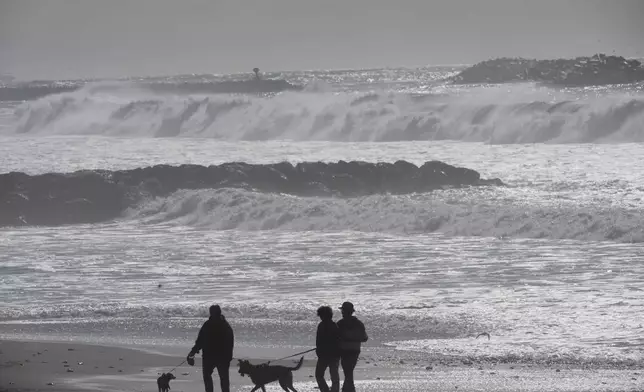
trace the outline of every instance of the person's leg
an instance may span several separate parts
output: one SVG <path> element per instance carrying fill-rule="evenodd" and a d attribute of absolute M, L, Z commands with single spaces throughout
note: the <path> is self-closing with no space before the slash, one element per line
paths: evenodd
<path fill-rule="evenodd" d="M 329 364 L 328 358 L 318 358 L 315 371 L 315 376 L 320 392 L 330 392 L 328 385 L 325 379 L 325 371 Z"/>
<path fill-rule="evenodd" d="M 230 392 L 230 386 L 229 373 L 230 361 L 222 361 L 217 364 L 218 375 L 219 374 L 221 388 L 222 392 Z"/>
<path fill-rule="evenodd" d="M 206 392 L 213 392 L 214 390 L 213 382 L 212 378 L 212 374 L 215 366 L 213 361 L 206 359 L 202 359 L 202 370 L 204 383 Z"/>
<path fill-rule="evenodd" d="M 330 392 L 339 392 L 339 358 L 332 358 L 329 362 L 329 370 L 331 381 L 331 387 Z"/>
<path fill-rule="evenodd" d="M 342 392 L 355 392 L 354 377 L 354 370 L 358 359 L 359 353 L 348 352 L 350 353 L 344 353 L 341 358 L 341 365 L 343 370 L 344 376 L 344 381 L 342 387 Z"/>

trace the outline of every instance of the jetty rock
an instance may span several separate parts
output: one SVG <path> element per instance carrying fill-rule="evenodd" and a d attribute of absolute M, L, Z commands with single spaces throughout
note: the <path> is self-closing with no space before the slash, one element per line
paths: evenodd
<path fill-rule="evenodd" d="M 392 163 L 373 163 L 354 161 L 340 161 L 332 163 L 320 162 L 257 164 L 235 162 L 209 166 L 191 165 L 172 166 L 162 165 L 119 171 L 97 170 L 86 170 L 69 173 L 51 173 L 35 175 L 13 172 L 0 175 L 0 226 L 55 225 L 104 222 L 118 218 L 127 209 L 154 198 L 168 196 L 179 190 L 235 188 L 252 191 L 288 194 L 305 197 L 358 197 L 376 194 L 405 194 L 432 191 L 452 187 L 505 185 L 498 179 L 482 179 L 478 172 L 438 161 L 427 162 L 420 166 L 404 161 Z"/>

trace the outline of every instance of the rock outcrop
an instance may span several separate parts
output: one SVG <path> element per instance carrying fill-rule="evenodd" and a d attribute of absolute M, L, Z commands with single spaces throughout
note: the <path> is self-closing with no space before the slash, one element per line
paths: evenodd
<path fill-rule="evenodd" d="M 644 80 L 644 68 L 638 60 L 615 56 L 609 56 L 602 54 L 598 54 L 591 57 L 580 57 L 572 59 L 542 60 L 537 60 L 521 58 L 502 58 L 484 61 L 465 69 L 453 78 L 453 82 L 458 84 L 491 83 L 504 83 L 522 81 L 540 82 L 557 85 L 574 86 L 583 86 L 632 83 Z"/>
<path fill-rule="evenodd" d="M 286 162 L 271 164 L 228 163 L 210 166 L 188 165 L 176 166 L 160 165 L 132 170 L 114 171 L 95 170 L 61 174 L 55 173 L 36 175 L 14 172 L 0 175 L 0 226 L 53 225 L 92 223 L 107 221 L 119 217 L 124 210 L 150 198 L 167 196 L 180 189 L 204 189 L 237 188 L 266 192 L 284 193 L 301 196 L 354 197 L 380 193 L 390 193 L 401 194 L 430 191 L 447 187 L 486 185 L 504 185 L 499 179 L 482 180 L 479 173 L 470 169 L 457 167 L 438 161 L 427 162 L 419 167 L 403 160 L 394 163 L 338 162 L 334 163 L 314 162 L 300 163 L 296 165 Z"/>

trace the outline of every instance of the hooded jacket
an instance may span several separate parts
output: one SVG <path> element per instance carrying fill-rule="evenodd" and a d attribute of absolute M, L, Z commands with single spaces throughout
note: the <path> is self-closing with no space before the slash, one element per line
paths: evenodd
<path fill-rule="evenodd" d="M 366 342 L 368 339 L 364 324 L 354 316 L 351 316 L 340 319 L 337 323 L 340 336 L 340 350 L 345 351 L 360 352 L 361 347 L 361 343 Z"/>
<path fill-rule="evenodd" d="M 211 317 L 204 323 L 200 330 L 192 352 L 197 353 L 203 349 L 202 355 L 204 359 L 231 361 L 233 357 L 234 339 L 233 330 L 223 315 L 216 318 Z"/>

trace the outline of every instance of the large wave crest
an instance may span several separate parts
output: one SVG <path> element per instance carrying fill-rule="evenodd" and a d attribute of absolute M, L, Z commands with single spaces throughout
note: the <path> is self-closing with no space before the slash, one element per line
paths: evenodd
<path fill-rule="evenodd" d="M 119 137 L 165 137 L 210 138 L 225 140 L 372 141 L 449 140 L 485 142 L 493 144 L 532 143 L 644 142 L 644 96 L 626 95 L 583 98 L 560 94 L 556 97 L 547 92 L 525 92 L 519 87 L 510 95 L 505 88 L 480 88 L 463 95 L 415 95 L 392 92 L 326 92 L 317 89 L 300 92 L 285 92 L 272 97 L 225 95 L 171 95 L 155 94 L 126 85 L 109 87 L 92 85 L 74 92 L 48 96 L 35 101 L 25 103 L 16 110 L 12 124 L 4 128 L 3 133 L 39 135 L 95 135 Z"/>
<path fill-rule="evenodd" d="M 503 190 L 489 188 L 448 195 L 421 194 L 405 195 L 373 195 L 357 198 L 305 198 L 276 194 L 267 194 L 235 189 L 181 190 L 170 196 L 149 201 L 129 210 L 125 217 L 147 224 L 166 224 L 224 230 L 342 231 L 346 230 L 395 233 L 440 233 L 451 236 L 472 236 L 510 238 L 540 238 L 594 241 L 644 242 L 644 229 L 640 224 L 639 211 L 620 208 L 601 208 L 590 206 L 578 209 L 571 206 L 535 206 L 528 208 L 524 205 L 511 203 L 492 194 Z M 472 198 L 472 192 L 488 194 Z M 491 200 L 483 203 L 483 198 Z"/>

